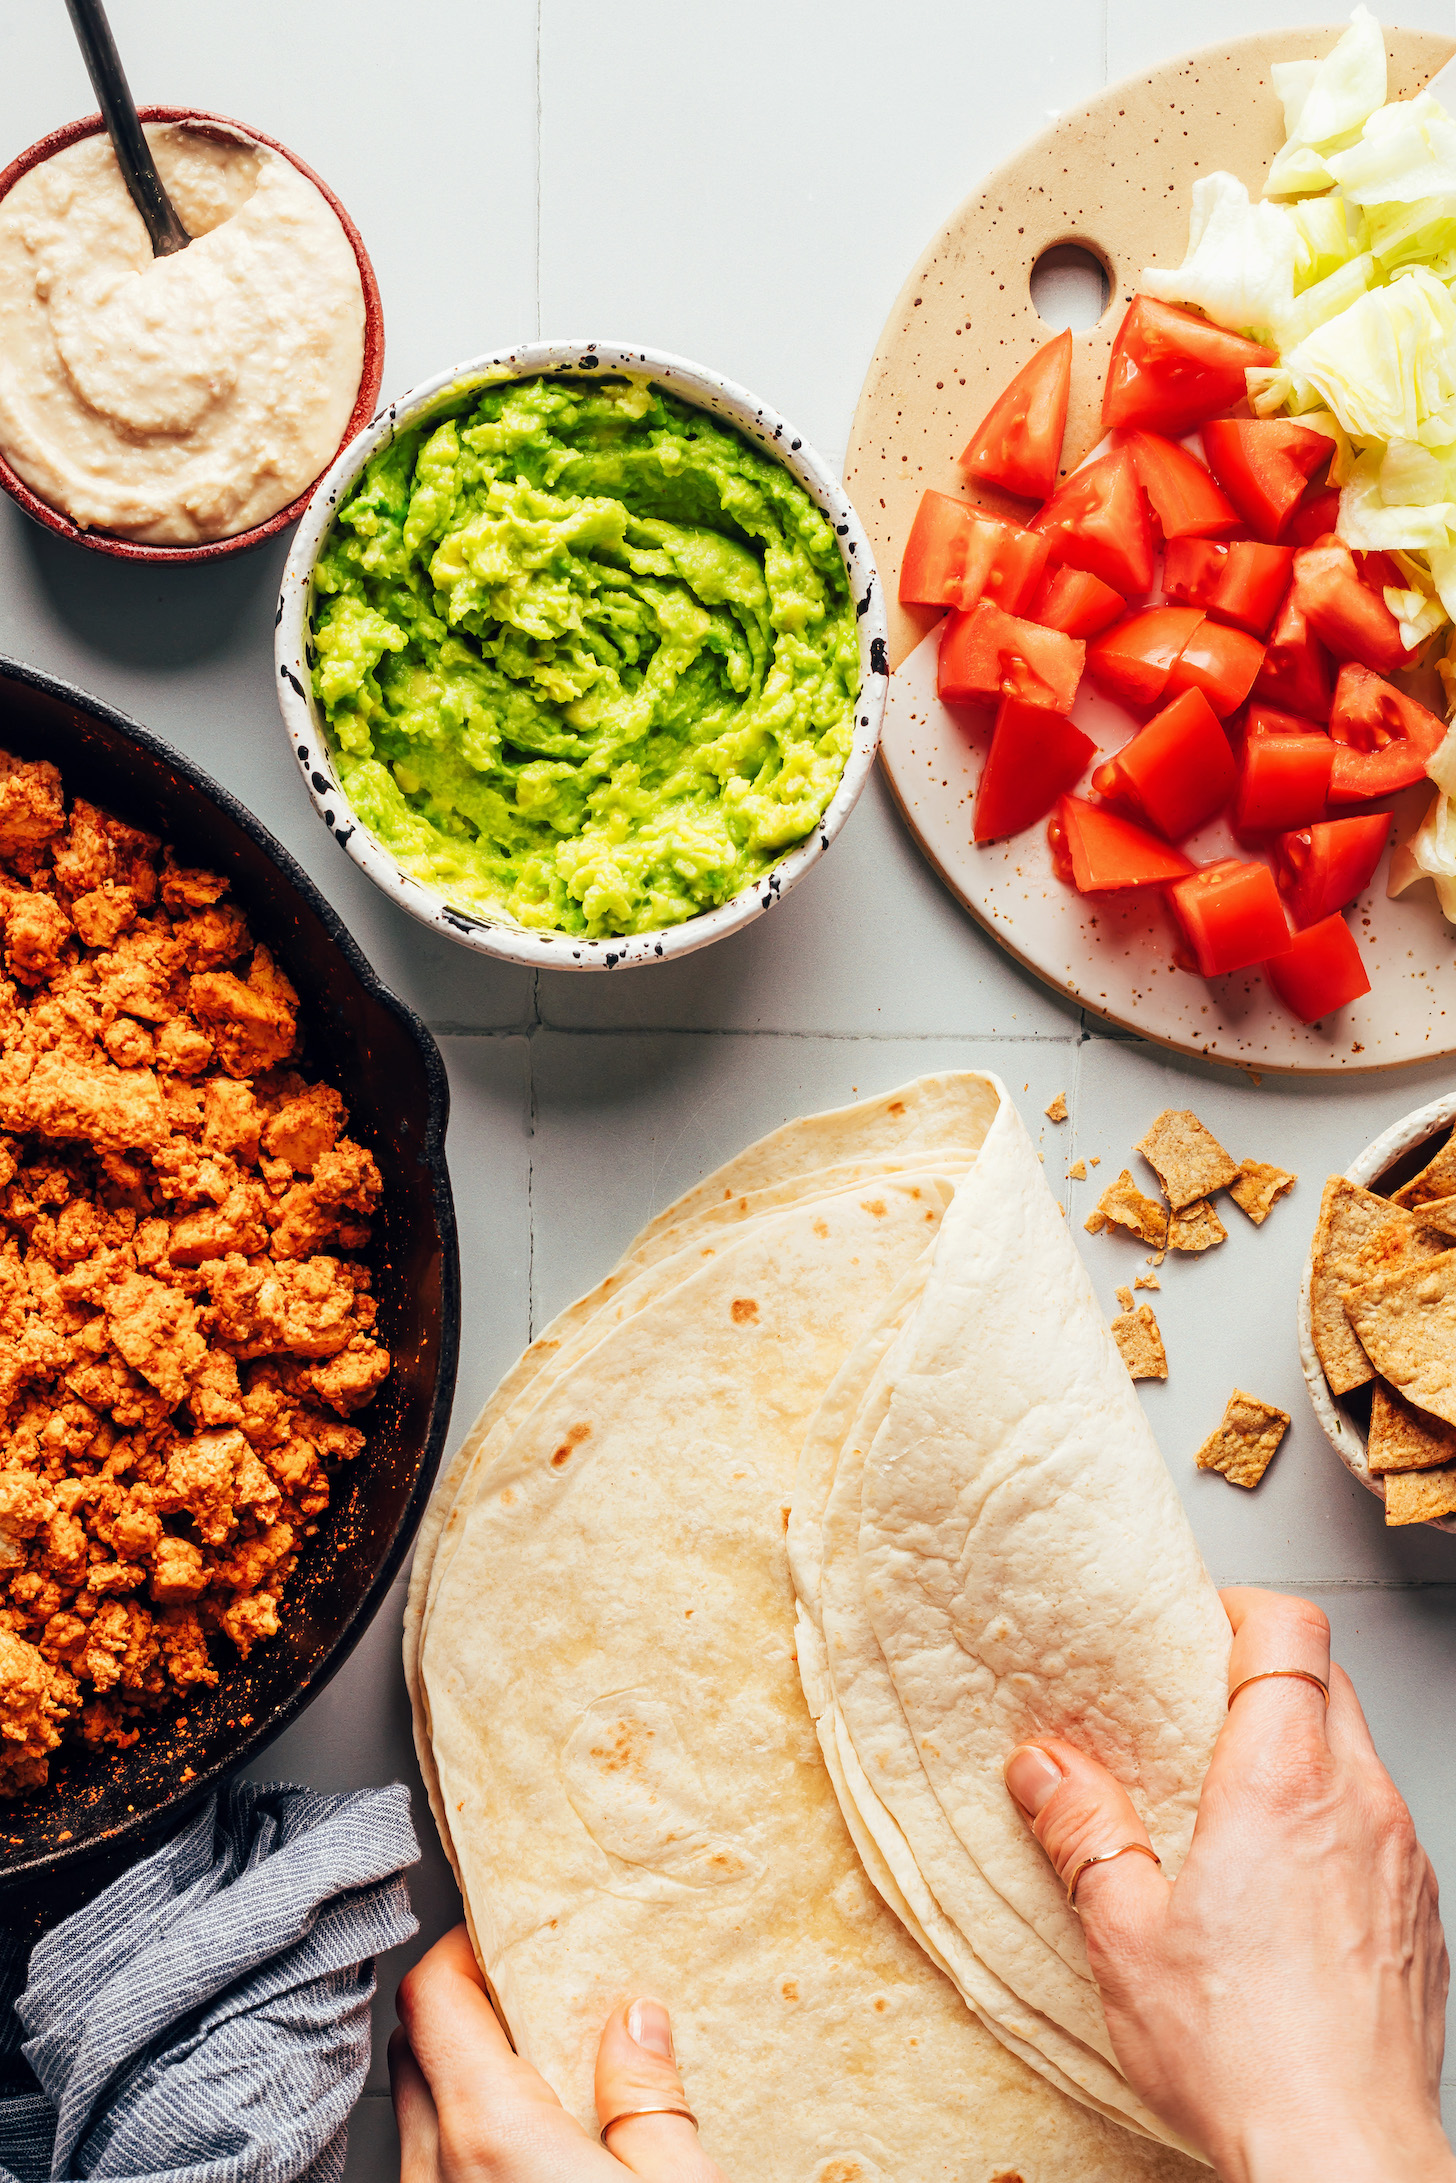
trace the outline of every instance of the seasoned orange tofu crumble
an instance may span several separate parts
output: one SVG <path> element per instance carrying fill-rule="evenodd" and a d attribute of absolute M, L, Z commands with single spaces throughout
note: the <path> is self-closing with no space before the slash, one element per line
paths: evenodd
<path fill-rule="evenodd" d="M 50 1756 L 70 1729 L 92 1744 L 133 1744 L 159 1707 L 219 1678 L 211 1647 L 220 1636 L 242 1655 L 278 1630 L 278 1600 L 329 1494 L 330 1469 L 357 1454 L 365 1436 L 348 1419 L 372 1398 L 391 1366 L 374 1335 L 369 1270 L 350 1255 L 364 1248 L 383 1185 L 372 1155 L 345 1134 L 348 1115 L 337 1091 L 297 1074 L 298 997 L 214 874 L 180 865 L 171 848 L 76 798 L 68 812 L 57 767 L 0 755 L 0 898 L 5 978 L 0 983 L 0 1797 L 43 1786 Z"/>

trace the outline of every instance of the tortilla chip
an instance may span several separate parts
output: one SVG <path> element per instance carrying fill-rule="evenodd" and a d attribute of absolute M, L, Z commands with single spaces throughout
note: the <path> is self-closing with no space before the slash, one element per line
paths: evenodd
<path fill-rule="evenodd" d="M 1358 1278 L 1357 1256 L 1366 1241 L 1398 1215 L 1389 1202 L 1335 1174 L 1326 1181 L 1312 1251 L 1311 1314 L 1313 1336 L 1319 1359 L 1333 1393 L 1340 1396 L 1374 1378 L 1374 1369 L 1357 1340 L 1340 1298 L 1340 1291 Z"/>
<path fill-rule="evenodd" d="M 1122 1313 L 1130 1313 L 1133 1309 L 1133 1298 L 1131 1289 L 1124 1285 L 1118 1287 L 1115 1293 Z"/>
<path fill-rule="evenodd" d="M 1235 1389 L 1228 1402 L 1222 1421 L 1197 1452 L 1196 1460 L 1199 1470 L 1216 1469 L 1235 1485 L 1251 1489 L 1259 1483 L 1288 1429 L 1290 1418 L 1283 1410 Z"/>
<path fill-rule="evenodd" d="M 1425 1229 L 1456 1238 L 1456 1194 L 1445 1198 L 1422 1202 L 1417 1212 L 1421 1226 Z"/>
<path fill-rule="evenodd" d="M 1367 1449 L 1369 1468 L 1375 1474 L 1421 1470 L 1456 1462 L 1456 1429 L 1414 1408 L 1378 1380 L 1374 1391 Z"/>
<path fill-rule="evenodd" d="M 1173 1213 L 1170 1218 L 1167 1241 L 1168 1249 L 1192 1252 L 1201 1252 L 1226 1240 L 1227 1231 L 1208 1200 L 1203 1199 Z"/>
<path fill-rule="evenodd" d="M 1385 1509 L 1387 1525 L 1402 1525 L 1429 1521 L 1456 1513 L 1456 1462 L 1437 1469 L 1393 1474 L 1386 1479 Z"/>
<path fill-rule="evenodd" d="M 1155 1170 L 1175 1211 L 1226 1186 L 1238 1175 L 1239 1166 L 1190 1110 L 1165 1110 L 1135 1147 Z"/>
<path fill-rule="evenodd" d="M 1262 1225 L 1277 1200 L 1291 1190 L 1297 1180 L 1296 1175 L 1268 1163 L 1247 1160 L 1242 1163 L 1229 1187 L 1229 1194 L 1244 1213 L 1257 1225 Z"/>
<path fill-rule="evenodd" d="M 1393 1201 L 1399 1205 L 1410 1208 L 1437 1201 L 1456 1192 L 1456 1135 L 1451 1135 L 1433 1159 L 1408 1182 L 1392 1194 Z"/>
<path fill-rule="evenodd" d="M 1410 1404 L 1456 1425 L 1456 1248 L 1423 1258 L 1344 1289 L 1341 1294 L 1352 1327 L 1373 1366 Z"/>
<path fill-rule="evenodd" d="M 1135 1310 L 1126 1309 L 1111 1322 L 1111 1331 L 1132 1379 L 1168 1378 L 1166 1353 L 1158 1324 L 1151 1308 L 1144 1304 Z"/>
<path fill-rule="evenodd" d="M 1129 1171 L 1124 1168 L 1116 1182 L 1105 1190 L 1094 1213 L 1084 1225 L 1093 1234 L 1110 1223 L 1121 1225 L 1146 1242 L 1160 1248 L 1165 1245 L 1169 1218 L 1167 1208 L 1138 1189 Z"/>
<path fill-rule="evenodd" d="M 1150 1272 L 1136 1274 L 1132 1285 L 1134 1289 L 1151 1290 L 1159 1290 L 1161 1285 L 1156 1273 Z"/>
<path fill-rule="evenodd" d="M 1065 1122 L 1068 1118 L 1068 1111 L 1065 1093 L 1060 1091 L 1048 1104 L 1044 1110 L 1047 1117 L 1055 1123 Z"/>
<path fill-rule="evenodd" d="M 1381 1273 L 1390 1272 L 1437 1255 L 1452 1247 L 1449 1239 L 1422 1226 L 1416 1216 L 1393 1207 L 1389 1219 L 1368 1237 L 1353 1254 L 1350 1276 L 1351 1284 L 1366 1282 Z"/>
<path fill-rule="evenodd" d="M 1080 1158 L 1071 1164 L 1068 1170 L 1069 1179 L 1081 1180 L 1086 1179 L 1087 1169 L 1085 1161 Z"/>

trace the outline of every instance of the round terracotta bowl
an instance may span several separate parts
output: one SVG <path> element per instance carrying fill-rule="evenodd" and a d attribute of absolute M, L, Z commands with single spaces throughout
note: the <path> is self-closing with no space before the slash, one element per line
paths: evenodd
<path fill-rule="evenodd" d="M 231 137 L 243 137 L 282 155 L 319 190 L 339 220 L 353 251 L 361 279 L 365 317 L 362 372 L 357 397 L 339 448 L 346 447 L 374 413 L 382 380 L 384 352 L 383 314 L 377 278 L 360 233 L 334 192 L 304 161 L 284 145 L 252 127 L 203 110 L 172 106 L 147 106 L 138 110 L 143 123 L 185 122 L 205 133 L 210 127 Z M 295 523 L 306 508 L 318 480 L 313 481 L 292 502 L 264 521 L 232 536 L 197 544 L 172 546 L 143 543 L 79 525 L 35 494 L 0 454 L 0 485 L 29 516 L 56 534 L 94 551 L 125 559 L 155 563 L 197 563 L 252 549 Z M 49 133 L 0 171 L 0 200 L 29 171 L 81 139 L 104 131 L 101 114 L 92 114 Z"/>
<path fill-rule="evenodd" d="M 1316 1417 L 1339 1458 L 1364 1487 L 1385 1500 L 1384 1479 L 1370 1472 L 1367 1450 L 1368 1387 L 1336 1398 L 1325 1377 L 1314 1343 L 1311 1312 L 1312 1248 L 1304 1269 L 1299 1302 L 1299 1345 L 1301 1362 Z M 1456 1123 L 1456 1094 L 1447 1094 L 1402 1118 L 1374 1140 L 1346 1170 L 1346 1179 L 1378 1194 L 1389 1195 L 1420 1170 L 1437 1151 Z M 1426 1527 L 1456 1534 L 1456 1517 L 1433 1518 Z"/>
<path fill-rule="evenodd" d="M 275 662 L 285 731 L 314 807 L 344 852 L 401 908 L 445 937 L 487 955 L 533 968 L 602 971 L 678 958 L 723 937 L 775 907 L 835 840 L 874 766 L 888 683 L 887 621 L 870 542 L 839 480 L 806 440 L 754 394 L 711 370 L 665 352 L 594 342 L 537 342 L 456 365 L 391 402 L 339 457 L 320 483 L 289 553 L 276 617 Z M 464 907 L 404 871 L 390 851 L 358 819 L 340 785 L 312 689 L 310 624 L 315 566 L 335 513 L 373 455 L 404 430 L 462 392 L 506 379 L 559 375 L 579 378 L 593 372 L 647 380 L 730 426 L 789 470 L 834 527 L 857 619 L 860 676 L 854 703 L 852 746 L 834 794 L 816 826 L 766 873 L 721 904 L 670 926 L 623 936 L 592 938 L 520 925 L 508 916 Z"/>

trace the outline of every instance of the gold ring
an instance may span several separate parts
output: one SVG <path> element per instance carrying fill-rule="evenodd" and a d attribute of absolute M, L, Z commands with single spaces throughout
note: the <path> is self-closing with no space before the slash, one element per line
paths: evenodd
<path fill-rule="evenodd" d="M 1269 1679 L 1288 1678 L 1303 1680 L 1320 1690 L 1328 1706 L 1330 1694 L 1328 1684 L 1311 1671 L 1296 1669 L 1280 1669 L 1267 1671 L 1244 1678 L 1229 1694 L 1228 1703 L 1229 1709 L 1239 1693 L 1250 1684 Z"/>
<path fill-rule="evenodd" d="M 600 2126 L 599 2141 L 606 2145 L 608 2132 L 622 2121 L 653 2115 L 669 2115 L 682 2117 L 690 2122 L 696 2131 L 699 2126 L 696 2116 L 684 2106 L 663 2105 L 623 2111 L 614 2116 Z"/>
<path fill-rule="evenodd" d="M 1129 1842 L 1112 1851 L 1086 1857 L 1077 1865 L 1067 1889 L 1068 1903 L 1075 1909 L 1076 1890 L 1081 1877 L 1089 1867 L 1115 1859 L 1129 1852 L 1135 1852 L 1151 1859 L 1157 1866 L 1161 1867 L 1161 1859 L 1150 1846 L 1135 1842 Z"/>

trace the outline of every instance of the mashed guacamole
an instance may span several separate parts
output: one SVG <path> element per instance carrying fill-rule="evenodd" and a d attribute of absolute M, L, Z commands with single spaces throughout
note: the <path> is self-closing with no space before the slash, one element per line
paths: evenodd
<path fill-rule="evenodd" d="M 821 819 L 851 750 L 858 663 L 856 620 L 834 531 L 798 481 L 741 437 L 649 384 L 581 378 L 504 382 L 461 398 L 375 455 L 340 511 L 318 562 L 312 631 L 314 689 L 327 720 L 340 780 L 357 814 L 406 870 L 462 908 L 592 938 L 673 925 L 723 901 L 768 870 Z"/>

